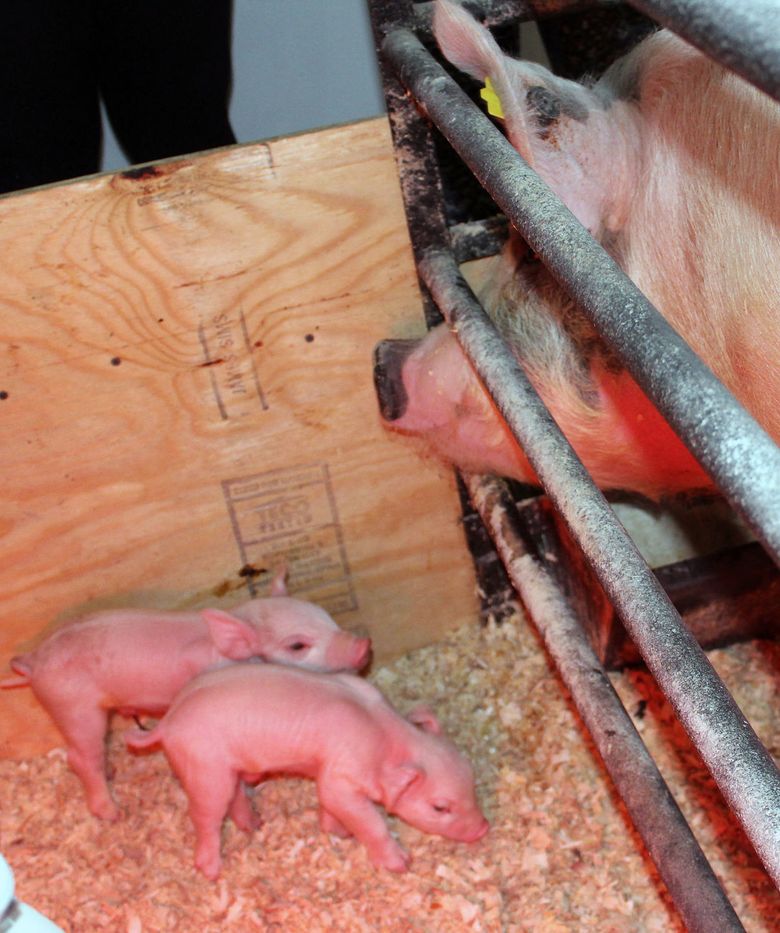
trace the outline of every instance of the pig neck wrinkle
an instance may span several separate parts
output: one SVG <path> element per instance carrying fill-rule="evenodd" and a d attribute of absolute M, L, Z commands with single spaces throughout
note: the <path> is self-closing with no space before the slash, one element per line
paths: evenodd
<path fill-rule="evenodd" d="M 388 713 L 392 714 L 382 723 L 383 731 L 383 746 L 388 763 L 394 765 L 401 765 L 407 763 L 422 763 L 417 759 L 421 759 L 421 738 L 426 734 L 419 727 L 411 723 L 404 717 L 389 708 Z"/>

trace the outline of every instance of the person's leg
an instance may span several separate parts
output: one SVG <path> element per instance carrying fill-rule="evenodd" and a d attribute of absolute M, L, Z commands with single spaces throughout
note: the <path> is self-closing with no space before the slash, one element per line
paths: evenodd
<path fill-rule="evenodd" d="M 89 0 L 5 0 L 0 23 L 0 191 L 5 192 L 96 172 L 99 166 L 101 130 L 93 40 L 93 3 Z"/>
<path fill-rule="evenodd" d="M 231 46 L 232 0 L 132 0 L 99 0 L 100 86 L 110 121 L 119 142 L 132 162 L 144 162 L 235 143 L 228 117 L 228 104 L 231 82 Z"/>

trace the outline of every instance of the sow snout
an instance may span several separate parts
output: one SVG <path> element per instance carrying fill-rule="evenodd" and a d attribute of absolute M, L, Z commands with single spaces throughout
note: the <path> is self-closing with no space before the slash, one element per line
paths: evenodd
<path fill-rule="evenodd" d="M 392 422 L 400 419 L 405 413 L 409 403 L 408 395 L 403 382 L 402 373 L 403 367 L 410 354 L 418 347 L 421 341 L 412 339 L 386 339 L 377 344 L 374 353 L 374 382 L 380 410 L 383 420 Z"/>

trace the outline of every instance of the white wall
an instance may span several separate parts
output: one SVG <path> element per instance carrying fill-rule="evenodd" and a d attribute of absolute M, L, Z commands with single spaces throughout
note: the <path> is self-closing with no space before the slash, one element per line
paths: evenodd
<path fill-rule="evenodd" d="M 234 0 L 233 44 L 232 48 L 234 80 L 230 109 L 231 124 L 239 142 L 248 142 L 371 117 L 383 113 L 385 109 L 373 44 L 366 0 Z M 128 164 L 104 118 L 105 141 L 102 169 L 108 172 L 123 168 Z M 524 57 L 547 64 L 535 24 L 522 25 L 522 44 Z"/>
<path fill-rule="evenodd" d="M 234 0 L 233 53 L 234 82 L 230 108 L 231 123 L 239 142 L 249 142 L 374 116 L 385 112 L 365 0 Z M 105 138 L 102 170 L 111 171 L 125 167 L 127 162 L 104 118 Z"/>

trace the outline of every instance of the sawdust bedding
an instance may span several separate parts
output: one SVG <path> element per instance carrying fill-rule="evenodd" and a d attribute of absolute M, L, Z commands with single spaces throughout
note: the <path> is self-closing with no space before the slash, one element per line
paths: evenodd
<path fill-rule="evenodd" d="M 223 835 L 224 868 L 219 882 L 210 883 L 193 869 L 192 833 L 184 796 L 160 753 L 139 757 L 125 751 L 117 728 L 110 743 L 115 795 L 125 814 L 119 824 L 101 824 L 87 813 L 76 778 L 68 771 L 62 750 L 25 762 L 0 762 L 0 849 L 15 871 L 18 896 L 70 931 L 299 931 L 572 931 L 681 933 L 684 928 L 609 783 L 565 693 L 526 620 L 519 615 L 503 625 L 471 626 L 372 672 L 371 677 L 403 711 L 423 700 L 435 707 L 446 728 L 475 764 L 480 796 L 493 828 L 487 837 L 469 846 L 423 835 L 393 819 L 390 824 L 413 856 L 412 870 L 403 876 L 374 870 L 354 840 L 330 840 L 318 831 L 314 785 L 304 780 L 276 779 L 259 789 L 256 801 L 265 821 L 251 839 L 227 823 Z M 664 701 L 644 671 L 614 674 L 614 684 L 651 749 L 749 933 L 777 930 L 780 900 Z M 711 652 L 710 657 L 766 745 L 777 755 L 780 748 L 780 644 L 756 642 Z"/>

